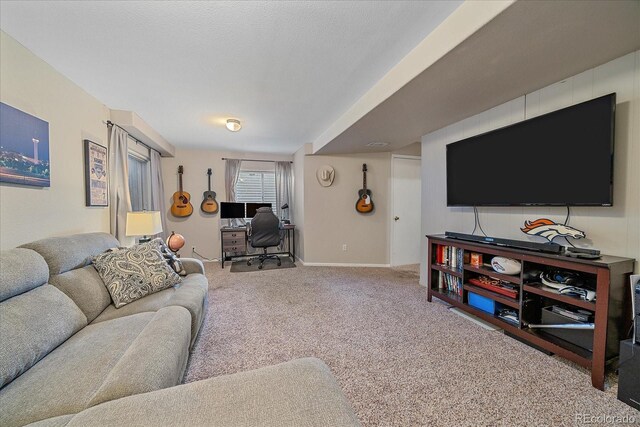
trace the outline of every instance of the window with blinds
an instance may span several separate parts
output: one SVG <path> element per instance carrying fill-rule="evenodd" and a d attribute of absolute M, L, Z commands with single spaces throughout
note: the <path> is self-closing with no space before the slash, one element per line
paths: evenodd
<path fill-rule="evenodd" d="M 128 156 L 129 184 L 130 195 L 132 207 L 132 211 L 151 210 L 151 194 L 150 171 L 150 162 L 146 159 L 140 157 L 130 153 Z"/>
<path fill-rule="evenodd" d="M 276 211 L 276 196 L 275 173 L 272 171 L 241 171 L 236 186 L 236 202 L 247 203 L 271 203 L 274 214 Z"/>

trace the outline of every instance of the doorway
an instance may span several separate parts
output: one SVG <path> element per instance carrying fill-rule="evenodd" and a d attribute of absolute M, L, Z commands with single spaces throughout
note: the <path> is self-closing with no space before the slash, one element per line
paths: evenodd
<path fill-rule="evenodd" d="M 391 235 L 390 262 L 391 266 L 396 266 L 420 263 L 421 227 L 421 158 L 417 156 L 397 155 L 392 155 L 391 162 Z"/>

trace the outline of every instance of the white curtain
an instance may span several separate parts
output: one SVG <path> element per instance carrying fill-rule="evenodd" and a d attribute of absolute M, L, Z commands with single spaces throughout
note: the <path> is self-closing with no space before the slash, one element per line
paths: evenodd
<path fill-rule="evenodd" d="M 288 161 L 276 161 L 275 166 L 276 202 L 277 217 L 283 219 L 281 218 L 292 220 L 293 218 L 293 202 L 292 198 L 293 192 L 293 178 L 292 163 Z M 280 209 L 284 204 L 288 204 L 289 208 L 285 210 Z"/>
<path fill-rule="evenodd" d="M 128 245 L 132 239 L 126 237 L 125 233 L 127 212 L 131 211 L 131 202 L 129 189 L 128 164 L 128 134 L 122 129 L 116 126 L 111 126 L 109 138 L 109 175 L 110 195 L 109 199 L 110 209 L 110 228 L 111 232 L 118 240 L 123 245 Z"/>
<path fill-rule="evenodd" d="M 240 174 L 241 166 L 241 160 L 237 159 L 226 159 L 225 176 L 225 188 L 227 201 L 232 202 L 236 202 L 236 186 L 238 182 Z M 245 226 L 245 219 L 231 219 L 228 223 L 232 226 Z"/>
<path fill-rule="evenodd" d="M 151 210 L 160 212 L 162 227 L 163 232 L 159 235 L 164 238 L 168 235 L 167 230 L 166 209 L 164 188 L 162 176 L 161 161 L 161 155 L 156 151 L 152 149 L 150 151 L 150 162 L 151 184 Z"/>
<path fill-rule="evenodd" d="M 225 188 L 227 201 L 232 202 L 236 202 L 236 186 L 239 179 L 241 164 L 242 161 L 238 159 L 226 159 L 225 178 Z"/>

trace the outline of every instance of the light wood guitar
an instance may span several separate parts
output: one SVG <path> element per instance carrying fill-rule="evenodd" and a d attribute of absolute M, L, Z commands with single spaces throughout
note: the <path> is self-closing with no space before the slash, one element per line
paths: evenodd
<path fill-rule="evenodd" d="M 181 164 L 178 168 L 179 182 L 179 190 L 173 194 L 173 202 L 170 210 L 173 216 L 178 217 L 186 217 L 190 216 L 193 212 L 193 207 L 190 202 L 191 196 L 188 192 L 183 191 L 183 185 L 182 181 L 183 167 Z"/>
<path fill-rule="evenodd" d="M 358 191 L 358 199 L 356 203 L 356 211 L 360 213 L 371 213 L 374 209 L 374 203 L 373 203 L 371 190 L 367 189 L 366 177 L 367 167 L 364 163 L 362 167 L 363 175 L 363 188 Z"/>
<path fill-rule="evenodd" d="M 214 214 L 218 212 L 218 204 L 216 200 L 215 201 L 216 196 L 215 192 L 211 190 L 211 180 L 212 170 L 210 167 L 207 172 L 208 178 L 208 191 L 203 192 L 203 201 L 201 202 L 200 209 L 205 213 L 210 214 Z"/>

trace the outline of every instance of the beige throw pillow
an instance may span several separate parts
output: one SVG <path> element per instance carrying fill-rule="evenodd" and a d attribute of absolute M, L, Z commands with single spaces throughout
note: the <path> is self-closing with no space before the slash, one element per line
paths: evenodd
<path fill-rule="evenodd" d="M 106 286 L 117 309 L 145 296 L 173 286 L 181 282 L 181 278 L 167 263 L 162 255 L 158 241 L 156 240 L 127 248 L 103 253 L 93 258 L 93 264 Z"/>

